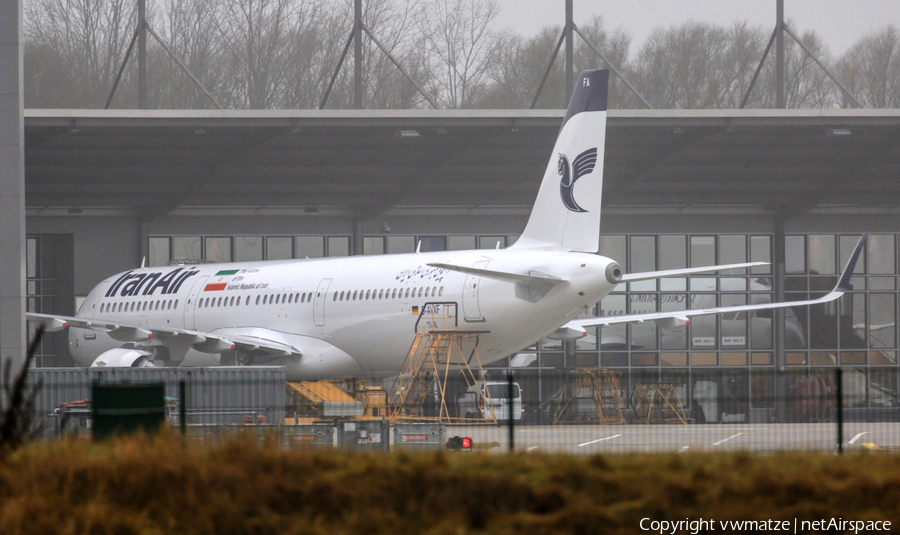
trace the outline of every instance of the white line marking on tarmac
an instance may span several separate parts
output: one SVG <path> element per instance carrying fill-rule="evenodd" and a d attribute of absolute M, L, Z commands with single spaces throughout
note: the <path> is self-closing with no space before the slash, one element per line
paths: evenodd
<path fill-rule="evenodd" d="M 864 435 L 868 433 L 866 432 L 863 432 L 859 433 L 855 436 L 849 442 L 849 444 L 853 444 L 860 438 Z"/>
<path fill-rule="evenodd" d="M 712 445 L 715 446 L 719 445 L 725 442 L 738 437 L 739 436 L 743 435 L 745 433 L 737 433 L 737 434 L 713 443 Z"/>
<path fill-rule="evenodd" d="M 680 451 L 683 452 L 687 450 L 691 446 L 683 446 Z"/>
<path fill-rule="evenodd" d="M 539 446 L 532 446 L 528 448 L 527 447 L 526 451 L 531 451 L 539 448 Z"/>
<path fill-rule="evenodd" d="M 622 436 L 621 434 L 617 434 L 612 436 L 611 436 L 584 443 L 578 445 L 578 447 L 581 447 L 595 443 L 607 440 L 616 438 Z"/>

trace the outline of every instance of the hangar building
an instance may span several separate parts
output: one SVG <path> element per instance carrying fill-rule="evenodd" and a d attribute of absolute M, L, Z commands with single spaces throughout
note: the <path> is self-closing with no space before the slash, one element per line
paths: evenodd
<path fill-rule="evenodd" d="M 209 262 L 392 253 L 431 250 L 504 247 L 514 242 L 525 224 L 563 116 L 563 110 L 264 111 L 25 110 L 28 309 L 70 315 L 94 285 L 111 274 L 140 265 L 144 256 L 152 266 L 181 261 Z M 542 342 L 491 366 L 498 372 L 512 368 L 527 394 L 543 401 L 556 393 L 550 377 L 561 370 L 596 366 L 621 370 L 627 378 L 680 375 L 696 380 L 707 374 L 734 378 L 719 384 L 748 411 L 765 412 L 779 371 L 804 375 L 838 364 L 848 367 L 854 407 L 896 406 L 898 389 L 898 239 L 900 232 L 900 114 L 897 110 L 614 110 L 609 113 L 600 250 L 631 272 L 747 261 L 771 261 L 773 267 L 621 286 L 598 306 L 597 315 L 807 298 L 828 291 L 862 231 L 870 232 L 865 262 L 857 268 L 850 293 L 838 303 L 788 310 L 782 323 L 767 314 L 697 317 L 687 330 L 669 331 L 650 324 L 606 328 L 576 343 Z M 39 366 L 71 365 L 62 333 L 44 341 Z"/>

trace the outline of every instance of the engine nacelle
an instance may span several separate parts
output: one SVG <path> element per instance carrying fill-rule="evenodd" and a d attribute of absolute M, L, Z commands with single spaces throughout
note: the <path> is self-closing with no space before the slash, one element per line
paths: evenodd
<path fill-rule="evenodd" d="M 147 351 L 130 348 L 115 348 L 104 352 L 95 359 L 90 367 L 133 367 L 137 368 L 144 367 L 154 367 L 152 360 L 153 354 Z"/>

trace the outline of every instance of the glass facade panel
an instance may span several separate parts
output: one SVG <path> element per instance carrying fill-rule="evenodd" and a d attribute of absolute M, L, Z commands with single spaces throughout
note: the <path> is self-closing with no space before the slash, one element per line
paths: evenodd
<path fill-rule="evenodd" d="M 197 263 L 202 259 L 202 242 L 200 236 L 174 236 L 172 239 L 172 260 L 180 260 Z"/>
<path fill-rule="evenodd" d="M 447 250 L 447 241 L 445 236 L 420 236 L 419 239 L 421 243 L 421 252 L 443 251 Z"/>
<path fill-rule="evenodd" d="M 717 317 L 714 315 L 701 315 L 691 317 L 690 330 L 692 339 L 691 346 L 695 349 L 708 349 L 717 347 Z M 711 308 L 716 306 L 716 296 L 713 294 L 693 294 L 691 301 L 691 309 L 704 308 Z"/>
<path fill-rule="evenodd" d="M 810 274 L 832 274 L 836 273 L 835 254 L 835 239 L 834 235 L 811 235 L 808 237 L 809 249 L 809 270 Z"/>
<path fill-rule="evenodd" d="M 747 253 L 746 236 L 742 235 L 724 235 L 718 237 L 719 247 L 719 263 L 726 264 L 743 263 L 747 261 Z M 746 269 L 736 269 L 719 272 L 722 275 L 738 275 L 746 273 Z"/>
<path fill-rule="evenodd" d="M 505 248 L 506 236 L 480 236 L 478 242 L 478 249 L 497 249 L 499 243 L 499 248 Z"/>
<path fill-rule="evenodd" d="M 655 237 L 649 236 L 632 236 L 630 245 L 629 272 L 633 273 L 655 271 L 656 269 L 656 242 Z"/>
<path fill-rule="evenodd" d="M 785 236 L 785 267 L 786 273 L 791 274 L 795 273 L 800 274 L 806 272 L 805 236 Z"/>
<path fill-rule="evenodd" d="M 298 236 L 295 241 L 296 243 L 296 258 L 319 258 L 324 257 L 324 236 Z"/>
<path fill-rule="evenodd" d="M 460 250 L 471 250 L 476 249 L 476 238 L 472 235 L 457 235 L 453 236 L 448 236 L 448 245 L 447 249 L 451 251 Z M 416 249 L 413 248 L 412 251 L 403 251 L 406 252 L 412 252 Z"/>
<path fill-rule="evenodd" d="M 338 257 L 349 256 L 350 252 L 350 237 L 344 236 L 329 236 L 327 239 L 327 253 L 329 257 Z"/>
<path fill-rule="evenodd" d="M 266 258 L 269 260 L 276 260 L 289 259 L 293 258 L 292 242 L 295 241 L 290 237 L 266 237 Z"/>
<path fill-rule="evenodd" d="M 752 274 L 768 274 L 772 273 L 771 240 L 771 236 L 750 236 L 750 262 L 766 262 L 770 265 L 754 267 L 750 269 Z"/>
<path fill-rule="evenodd" d="M 774 354 L 770 353 L 755 352 L 751 354 L 751 361 L 752 365 L 760 365 L 765 366 L 772 365 L 773 361 L 773 355 Z"/>
<path fill-rule="evenodd" d="M 234 241 L 234 255 L 235 261 L 241 262 L 248 261 L 259 261 L 263 260 L 263 239 L 259 236 L 237 236 Z"/>
<path fill-rule="evenodd" d="M 737 352 L 722 352 L 721 357 L 721 366 L 747 366 L 747 353 Z"/>
<path fill-rule="evenodd" d="M 416 244 L 415 236 L 397 236 L 393 235 L 391 236 L 387 236 L 387 252 L 391 254 L 396 254 L 411 253 L 415 252 Z M 472 245 L 471 249 L 474 249 L 474 239 Z"/>
<path fill-rule="evenodd" d="M 691 366 L 717 366 L 717 354 L 713 352 L 698 352 L 696 351 L 691 354 Z"/>
<path fill-rule="evenodd" d="M 898 406 L 898 378 L 896 368 L 871 368 L 869 372 L 868 392 L 867 393 L 869 407 L 878 408 L 892 408 L 896 409 Z"/>
<path fill-rule="evenodd" d="M 232 241 L 230 237 L 206 237 L 205 241 L 206 261 L 212 263 L 232 262 L 232 256 L 231 245 Z"/>
<path fill-rule="evenodd" d="M 686 240 L 686 236 L 669 235 L 659 236 L 659 248 L 660 252 L 659 267 L 660 270 L 680 269 L 687 267 Z"/>
<path fill-rule="evenodd" d="M 868 341 L 871 348 L 892 348 L 897 347 L 896 340 L 896 317 L 897 309 L 895 303 L 895 295 L 886 293 L 874 293 L 869 295 Z M 856 333 L 859 328 L 854 317 L 853 329 Z"/>
<path fill-rule="evenodd" d="M 896 258 L 895 235 L 869 235 L 867 239 L 866 248 L 867 256 L 869 261 L 868 268 L 868 273 L 873 274 L 895 274 L 895 260 Z"/>
<path fill-rule="evenodd" d="M 384 254 L 385 250 L 385 241 L 383 236 L 377 236 L 373 237 L 363 237 L 363 255 L 375 255 Z"/>
<path fill-rule="evenodd" d="M 687 357 L 687 353 L 667 353 L 665 352 L 660 354 L 661 366 L 687 366 L 688 361 Z"/>
<path fill-rule="evenodd" d="M 699 267 L 715 265 L 716 261 L 715 256 L 715 236 L 691 236 L 690 240 L 691 260 L 691 267 Z"/>
<path fill-rule="evenodd" d="M 149 237 L 149 251 L 148 265 L 152 267 L 155 266 L 164 266 L 168 264 L 170 260 L 170 249 L 171 239 L 168 237 Z"/>
<path fill-rule="evenodd" d="M 723 313 L 719 315 L 721 327 L 721 349 L 747 348 L 747 319 L 748 313 L 743 311 Z M 746 296 L 742 294 L 725 294 L 721 296 L 721 306 L 736 306 L 746 304 Z"/>

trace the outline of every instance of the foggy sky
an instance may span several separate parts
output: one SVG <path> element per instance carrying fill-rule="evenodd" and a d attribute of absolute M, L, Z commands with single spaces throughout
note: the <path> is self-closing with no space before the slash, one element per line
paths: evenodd
<path fill-rule="evenodd" d="M 605 28 L 611 30 L 622 28 L 632 36 L 632 54 L 640 47 L 654 28 L 672 26 L 691 20 L 727 25 L 739 20 L 747 20 L 753 25 L 761 25 L 769 29 L 774 29 L 776 0 L 628 0 L 622 1 L 574 0 L 574 19 L 576 24 L 582 24 L 595 14 L 603 15 Z M 861 37 L 890 23 L 900 27 L 900 0 L 785 0 L 785 17 L 797 34 L 815 29 L 834 55 L 841 55 Z M 496 23 L 497 28 L 507 28 L 522 36 L 532 36 L 544 26 L 552 25 L 561 26 L 564 22 L 565 0 L 500 0 L 501 11 Z"/>

